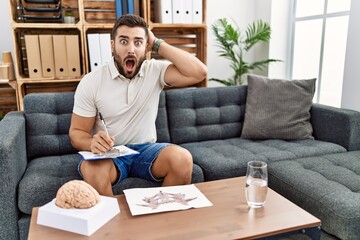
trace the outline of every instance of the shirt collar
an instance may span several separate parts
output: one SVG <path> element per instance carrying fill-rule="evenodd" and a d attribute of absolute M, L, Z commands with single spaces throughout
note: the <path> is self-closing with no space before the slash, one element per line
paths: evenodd
<path fill-rule="evenodd" d="M 115 64 L 115 60 L 113 56 L 112 61 L 109 62 L 109 68 L 111 75 L 111 76 L 114 81 L 118 77 L 122 80 L 127 79 L 126 77 L 120 74 Z M 145 67 L 146 69 L 145 65 L 147 65 L 147 60 L 145 60 L 142 64 L 140 69 L 138 73 L 135 77 L 143 77 L 144 75 Z"/>

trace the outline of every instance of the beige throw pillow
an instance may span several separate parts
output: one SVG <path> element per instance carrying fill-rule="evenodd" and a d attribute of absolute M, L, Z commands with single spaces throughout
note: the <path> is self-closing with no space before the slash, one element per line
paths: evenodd
<path fill-rule="evenodd" d="M 308 139 L 313 139 L 312 135 L 313 131 L 310 121 L 310 110 L 315 90 L 315 83 L 316 79 L 300 80 L 290 80 L 268 79 L 269 78 L 253 75 L 248 75 L 248 88 L 244 123 L 241 135 L 242 138 L 257 139 L 281 139 L 285 140 Z"/>

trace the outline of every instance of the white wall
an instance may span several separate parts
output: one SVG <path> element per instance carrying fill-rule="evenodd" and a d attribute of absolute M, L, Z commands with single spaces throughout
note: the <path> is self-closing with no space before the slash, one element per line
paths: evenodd
<path fill-rule="evenodd" d="M 347 45 L 346 55 L 345 59 L 344 78 L 342 92 L 342 98 L 341 107 L 355 110 L 360 111 L 360 49 L 359 45 L 360 41 L 360 32 L 359 28 L 360 16 L 360 0 L 352 0 L 351 8 L 350 12 Z"/>
<path fill-rule="evenodd" d="M 11 51 L 12 53 L 13 61 L 15 61 L 14 56 L 12 35 L 11 31 L 10 16 L 9 4 L 9 0 L 1 0 L 0 3 L 0 60 L 2 60 L 2 55 L 1 53 L 5 51 Z"/>
<path fill-rule="evenodd" d="M 281 60 L 283 62 L 277 62 L 269 65 L 268 76 L 272 78 L 285 79 L 289 79 L 290 75 L 290 59 L 291 55 L 289 50 L 291 46 L 291 37 L 290 33 L 292 28 L 292 24 L 290 20 L 290 16 L 292 7 L 292 1 L 286 0 L 272 0 L 271 9 L 271 18 L 270 22 L 272 31 L 269 50 L 269 58 Z"/>
<path fill-rule="evenodd" d="M 220 48 L 216 44 L 215 38 L 211 28 L 211 25 L 215 23 L 218 18 L 226 18 L 234 21 L 241 30 L 245 30 L 248 25 L 249 24 L 256 20 L 261 19 L 266 22 L 270 23 L 272 16 L 271 8 L 273 0 L 222 0 L 220 6 L 218 1 L 211 0 L 207 0 L 207 17 L 206 21 L 208 25 L 208 48 L 207 55 L 208 77 L 213 78 L 226 79 L 232 76 L 233 71 L 229 66 L 230 61 L 220 56 L 217 52 Z M 268 59 L 269 57 L 269 43 L 260 43 L 253 48 L 244 58 L 249 61 Z M 209 80 L 208 87 L 221 86 L 223 85 Z M 262 71 L 254 71 L 254 73 L 265 75 L 269 74 L 267 68 Z M 276 57 L 277 55 L 272 56 L 272 58 Z"/>
<path fill-rule="evenodd" d="M 217 19 L 222 18 L 233 19 L 237 24 L 240 29 L 245 29 L 247 25 L 255 19 L 255 15 L 256 1 L 252 0 L 222 0 L 220 5 L 219 0 L 207 0 L 207 17 L 206 21 L 208 26 L 207 55 L 208 77 L 213 78 L 226 79 L 232 76 L 232 70 L 229 66 L 230 62 L 223 57 L 219 57 L 219 55 L 217 52 L 220 48 L 216 46 L 215 38 L 211 28 L 211 25 L 215 23 Z M 208 87 L 218 86 L 221 84 L 211 81 L 209 81 Z"/>
<path fill-rule="evenodd" d="M 270 24 L 271 24 L 271 11 L 272 0 L 258 0 L 254 1 L 255 6 L 254 17 L 253 21 L 260 19 Z M 259 42 L 255 47 L 254 45 L 253 56 L 252 54 L 253 59 L 257 61 L 262 60 L 268 59 L 269 57 L 269 43 L 267 43 Z M 264 68 L 266 69 L 261 70 L 255 69 L 253 73 L 262 75 L 267 76 L 268 74 L 268 67 Z"/>

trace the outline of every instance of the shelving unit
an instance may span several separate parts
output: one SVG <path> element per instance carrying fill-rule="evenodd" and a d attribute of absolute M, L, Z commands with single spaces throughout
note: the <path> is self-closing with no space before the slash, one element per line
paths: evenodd
<path fill-rule="evenodd" d="M 16 82 L 15 80 L 1 79 L 0 80 L 0 116 L 4 116 L 6 113 L 11 111 L 15 111 L 19 108 L 17 100 Z"/>
<path fill-rule="evenodd" d="M 78 83 L 82 78 L 90 69 L 87 41 L 87 33 L 111 33 L 113 25 L 116 20 L 115 7 L 115 1 L 73 0 L 62 0 L 62 16 L 71 11 L 75 17 L 75 23 L 31 23 L 19 21 L 19 13 L 18 6 L 19 0 L 9 0 L 10 6 L 11 20 L 15 57 L 16 88 L 18 97 L 18 106 L 19 110 L 23 110 L 23 97 L 30 92 L 42 92 L 71 91 L 75 90 Z M 79 36 L 79 40 L 81 76 L 76 78 L 67 77 L 59 78 L 30 78 L 27 69 L 26 48 L 24 38 L 25 34 L 74 34 Z M 203 12 L 203 22 L 200 24 L 163 24 L 154 22 L 154 15 L 153 0 L 138 0 L 140 3 L 140 14 L 147 22 L 150 28 L 156 36 L 165 40 L 170 44 L 185 50 L 193 54 L 206 64 L 207 32 L 207 27 L 205 22 L 206 16 L 206 0 L 202 0 Z M 207 80 L 196 85 L 196 87 L 207 87 Z M 160 56 L 150 55 L 148 57 L 160 58 Z"/>

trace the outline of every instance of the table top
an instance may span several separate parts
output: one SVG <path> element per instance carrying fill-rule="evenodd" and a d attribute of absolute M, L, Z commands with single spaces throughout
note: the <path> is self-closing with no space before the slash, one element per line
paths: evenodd
<path fill-rule="evenodd" d="M 213 206 L 209 207 L 180 211 L 166 212 L 148 215 L 132 216 L 131 214 L 124 195 L 115 196 L 118 200 L 121 212 L 89 237 L 48 227 L 36 224 L 38 208 L 34 208 L 32 214 L 29 232 L 29 240 L 53 239 L 51 240 L 64 239 L 119 239 L 120 235 L 122 239 L 244 239 L 264 237 L 311 227 L 315 227 L 320 226 L 320 220 L 310 214 L 269 188 L 265 206 L 263 208 L 253 209 L 248 207 L 245 198 L 245 177 L 239 177 L 195 184 L 206 197 L 212 202 Z"/>

